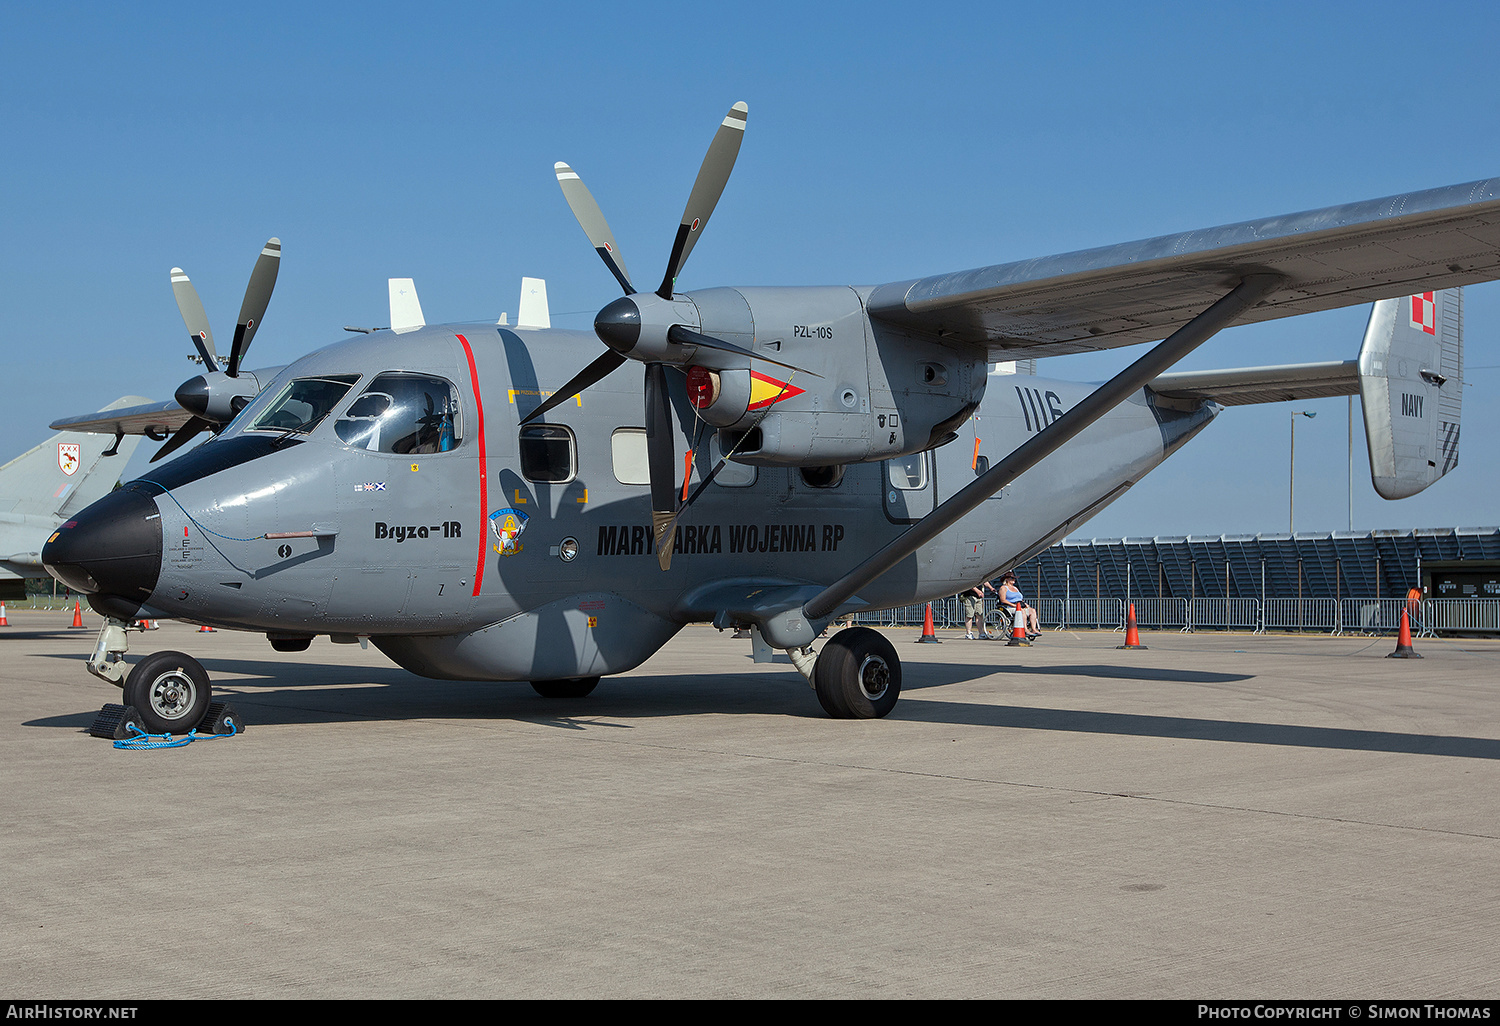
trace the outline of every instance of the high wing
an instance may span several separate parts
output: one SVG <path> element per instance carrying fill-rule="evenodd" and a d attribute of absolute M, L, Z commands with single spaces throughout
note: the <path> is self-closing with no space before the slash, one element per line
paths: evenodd
<path fill-rule="evenodd" d="M 1269 272 L 1283 279 L 1271 294 L 1232 322 L 1244 324 L 1500 278 L 1500 178 L 1133 242 L 878 286 L 867 297 L 867 310 L 874 320 L 951 340 L 985 345 L 991 362 L 1105 349 L 1163 338 L 1230 291 L 1245 275 Z"/>
<path fill-rule="evenodd" d="M 82 415 L 62 418 L 49 424 L 53 430 L 132 435 L 142 434 L 160 441 L 195 416 L 174 400 L 147 403 Z"/>
<path fill-rule="evenodd" d="M 1159 397 L 1175 401 L 1166 405 L 1184 404 L 1195 405 L 1204 400 L 1226 406 L 1289 401 L 1360 394 L 1359 360 L 1350 360 L 1223 370 L 1170 372 L 1153 379 L 1147 387 Z"/>

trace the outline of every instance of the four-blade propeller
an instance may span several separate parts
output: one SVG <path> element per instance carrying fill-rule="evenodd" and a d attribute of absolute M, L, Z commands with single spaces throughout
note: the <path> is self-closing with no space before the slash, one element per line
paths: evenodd
<path fill-rule="evenodd" d="M 662 336 L 639 348 L 643 307 L 652 308 L 656 299 L 672 305 L 674 284 L 714 210 L 732 172 L 743 137 L 749 107 L 741 101 L 730 109 L 714 136 L 694 184 L 674 239 L 663 280 L 654 294 L 637 291 L 601 209 L 577 173 L 566 163 L 557 163 L 554 168 L 562 192 L 589 241 L 624 290 L 626 298 L 614 301 L 596 316 L 595 330 L 608 349 L 522 419 L 523 424 L 537 419 L 600 380 L 633 357 L 646 365 L 643 387 L 654 540 L 661 569 L 669 569 L 674 542 L 677 505 L 671 408 L 666 368 L 685 361 L 696 346 L 761 359 L 760 354 L 695 330 L 698 324 L 670 323 Z"/>
<path fill-rule="evenodd" d="M 205 310 L 189 277 L 181 268 L 171 268 L 171 285 L 185 325 L 207 371 L 178 386 L 175 397 L 179 404 L 195 415 L 173 434 L 150 460 L 156 462 L 180 448 L 204 430 L 220 431 L 238 409 L 235 401 L 246 397 L 243 391 L 222 380 L 239 378 L 242 361 L 259 327 L 272 295 L 280 265 L 281 245 L 279 238 L 271 238 L 264 246 L 253 268 L 242 305 L 226 367 L 222 370 Z M 260 386 L 256 383 L 248 395 L 253 396 Z"/>

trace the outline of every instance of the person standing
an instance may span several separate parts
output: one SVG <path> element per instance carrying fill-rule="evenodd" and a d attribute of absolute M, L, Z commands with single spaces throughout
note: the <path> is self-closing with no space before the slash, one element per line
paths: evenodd
<path fill-rule="evenodd" d="M 966 639 L 975 641 L 974 626 L 977 617 L 982 637 L 987 640 L 993 639 L 994 636 L 989 633 L 984 619 L 984 595 L 986 591 L 994 593 L 996 589 L 986 580 L 959 595 L 962 611 L 965 617 Z"/>

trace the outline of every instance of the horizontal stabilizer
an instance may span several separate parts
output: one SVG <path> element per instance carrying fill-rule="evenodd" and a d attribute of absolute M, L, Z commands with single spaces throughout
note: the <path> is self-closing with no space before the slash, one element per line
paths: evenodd
<path fill-rule="evenodd" d="M 1153 380 L 1148 387 L 1156 394 L 1162 406 L 1194 406 L 1206 400 L 1226 406 L 1298 400 L 1359 394 L 1358 360 L 1315 363 L 1204 371 L 1176 372 L 1164 374 Z"/>

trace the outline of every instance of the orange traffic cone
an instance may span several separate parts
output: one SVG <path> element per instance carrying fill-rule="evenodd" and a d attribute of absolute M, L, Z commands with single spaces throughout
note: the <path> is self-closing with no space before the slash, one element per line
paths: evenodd
<path fill-rule="evenodd" d="M 0 627 L 5 627 L 9 626 L 6 614 L 6 609 L 4 603 L 0 601 Z"/>
<path fill-rule="evenodd" d="M 1140 643 L 1135 613 L 1134 604 L 1130 603 L 1128 607 L 1125 644 L 1116 647 L 1120 649 L 1145 649 L 1148 647 Z"/>
<path fill-rule="evenodd" d="M 1011 634 L 1006 646 L 1025 646 L 1030 647 L 1032 644 L 1027 635 L 1025 611 L 1018 607 L 1014 613 Z"/>
<path fill-rule="evenodd" d="M 210 626 L 206 625 L 201 625 L 199 629 L 199 633 L 212 632 L 216 632 L 216 629 Z"/>
<path fill-rule="evenodd" d="M 926 604 L 924 616 L 924 624 L 922 634 L 917 643 L 942 643 L 936 638 L 931 603 Z"/>
<path fill-rule="evenodd" d="M 81 604 L 79 600 L 75 600 L 75 608 L 73 621 L 69 629 L 84 628 L 81 615 Z"/>
<path fill-rule="evenodd" d="M 1413 650 L 1408 615 L 1404 608 L 1402 611 L 1398 639 L 1398 644 L 1396 650 L 1388 655 L 1387 658 L 1424 658 Z"/>

